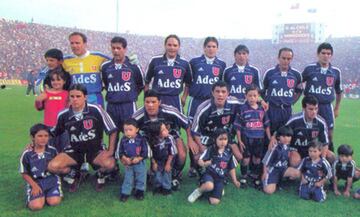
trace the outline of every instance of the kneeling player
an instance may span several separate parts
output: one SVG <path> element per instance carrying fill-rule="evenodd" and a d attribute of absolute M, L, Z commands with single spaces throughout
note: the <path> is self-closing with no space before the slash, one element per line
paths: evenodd
<path fill-rule="evenodd" d="M 299 167 L 302 174 L 301 182 L 299 192 L 300 197 L 307 200 L 311 199 L 317 202 L 324 202 L 326 198 L 326 193 L 323 188 L 326 181 L 332 177 L 331 167 L 329 163 L 325 158 L 321 157 L 322 148 L 322 144 L 316 141 L 310 143 L 308 153 L 309 151 L 309 156 L 303 159 Z"/>
<path fill-rule="evenodd" d="M 278 144 L 267 152 L 263 160 L 264 167 L 263 180 L 263 189 L 265 193 L 270 194 L 274 193 L 277 186 L 280 182 L 283 177 L 288 177 L 294 179 L 300 177 L 300 171 L 292 167 L 288 167 L 289 163 L 289 147 L 291 139 L 293 135 L 293 132 L 291 128 L 287 126 L 283 126 L 278 130 L 276 135 L 278 139 Z"/>
<path fill-rule="evenodd" d="M 196 201 L 204 192 L 209 192 L 209 200 L 210 204 L 215 205 L 219 204 L 221 198 L 223 194 L 224 186 L 224 182 L 225 176 L 229 173 L 234 184 L 238 188 L 240 187 L 240 183 L 236 177 L 236 173 L 235 169 L 237 165 L 237 161 L 233 155 L 229 143 L 228 134 L 226 130 L 219 128 L 214 133 L 215 143 L 213 146 L 209 146 L 201 156 L 198 162 L 199 166 L 206 167 L 206 172 L 202 176 L 200 182 L 201 183 L 200 187 L 195 189 L 188 197 L 188 201 L 192 203 Z"/>
<path fill-rule="evenodd" d="M 58 154 L 55 148 L 48 145 L 49 139 L 49 131 L 48 127 L 42 124 L 36 124 L 30 128 L 30 134 L 32 139 L 33 147 L 32 149 L 26 149 L 23 153 L 20 160 L 20 172 L 23 178 L 27 183 L 27 206 L 33 211 L 42 209 L 45 203 L 51 206 L 58 205 L 61 201 L 62 193 L 60 179 L 59 177 L 51 173 L 47 170 L 48 162 L 54 158 Z"/>

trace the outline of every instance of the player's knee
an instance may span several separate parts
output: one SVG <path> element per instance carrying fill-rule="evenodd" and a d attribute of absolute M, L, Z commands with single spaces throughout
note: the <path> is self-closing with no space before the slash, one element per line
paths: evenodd
<path fill-rule="evenodd" d="M 53 160 L 49 162 L 48 166 L 48 170 L 51 172 L 55 173 L 59 173 L 62 167 L 62 165 L 60 161 Z"/>
<path fill-rule="evenodd" d="M 28 204 L 28 208 L 33 211 L 37 211 L 42 209 L 44 206 L 44 202 L 38 201 L 32 201 Z"/>
<path fill-rule="evenodd" d="M 61 200 L 61 197 L 49 197 L 51 198 L 47 198 L 46 201 L 49 206 L 55 206 L 59 204 L 60 204 Z"/>
<path fill-rule="evenodd" d="M 290 164 L 290 166 L 295 167 L 295 168 L 298 167 L 301 161 L 301 158 L 299 154 L 297 153 L 291 153 L 290 156 L 290 160 L 289 158 Z"/>
<path fill-rule="evenodd" d="M 360 199 L 360 194 L 359 193 L 355 193 L 354 196 L 355 199 Z"/>
<path fill-rule="evenodd" d="M 276 185 L 275 184 L 272 184 L 264 186 L 263 191 L 265 192 L 263 193 L 269 194 L 269 195 L 274 193 L 276 189 Z"/>
<path fill-rule="evenodd" d="M 209 200 L 210 204 L 213 205 L 218 205 L 220 203 L 220 199 L 210 197 Z"/>
<path fill-rule="evenodd" d="M 205 191 L 212 191 L 214 188 L 214 184 L 211 182 L 205 182 L 202 186 Z"/>
<path fill-rule="evenodd" d="M 115 160 L 113 158 L 109 158 L 109 159 L 104 160 L 101 166 L 102 166 L 102 168 L 109 171 L 113 169 L 115 166 Z"/>

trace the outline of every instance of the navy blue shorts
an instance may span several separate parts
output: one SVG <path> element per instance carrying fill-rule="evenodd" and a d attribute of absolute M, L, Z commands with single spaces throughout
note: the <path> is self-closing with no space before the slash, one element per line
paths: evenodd
<path fill-rule="evenodd" d="M 333 129 L 334 127 L 335 118 L 332 104 L 319 104 L 319 108 L 318 113 L 325 121 L 327 125 L 328 129 Z"/>
<path fill-rule="evenodd" d="M 196 98 L 191 97 L 188 105 L 187 115 L 190 121 L 192 122 L 195 115 L 198 107 L 199 107 L 199 105 L 205 101 L 206 101 L 206 99 L 202 99 Z"/>
<path fill-rule="evenodd" d="M 204 173 L 200 180 L 200 184 L 202 184 L 208 182 L 212 182 L 214 186 L 213 190 L 208 194 L 210 198 L 211 197 L 214 198 L 221 199 L 223 190 L 224 188 L 224 179 L 219 178 L 211 175 L 210 173 L 206 172 Z"/>
<path fill-rule="evenodd" d="M 292 110 L 291 106 L 279 107 L 271 104 L 269 105 L 269 109 L 267 112 L 270 122 L 270 127 L 271 133 L 275 132 L 277 130 L 281 127 L 285 125 L 290 118 L 292 114 Z"/>
<path fill-rule="evenodd" d="M 161 101 L 162 104 L 164 104 L 172 106 L 176 108 L 182 113 L 183 113 L 183 108 L 181 104 L 180 97 L 179 95 L 159 95 L 159 97 Z"/>
<path fill-rule="evenodd" d="M 271 167 L 270 169 L 269 167 L 269 172 L 267 174 L 263 182 L 263 185 L 266 186 L 270 184 L 279 184 L 279 183 L 283 177 L 285 173 L 287 168 L 279 168 Z"/>
<path fill-rule="evenodd" d="M 253 156 L 257 158 L 262 158 L 263 156 L 264 144 L 264 139 L 262 138 L 249 138 L 245 136 L 242 136 L 242 141 L 245 145 L 245 149 L 243 155 L 244 158 L 248 158 L 252 156 Z"/>
<path fill-rule="evenodd" d="M 118 129 L 120 129 L 122 132 L 123 130 L 123 122 L 132 117 L 136 110 L 136 103 L 134 102 L 128 102 L 126 103 L 108 103 L 107 106 L 106 110 L 114 122 Z"/>
<path fill-rule="evenodd" d="M 64 153 L 65 153 L 70 157 L 76 161 L 78 165 L 80 165 L 85 162 L 84 160 L 86 159 L 86 163 L 87 162 L 92 165 L 92 166 L 95 170 L 99 167 L 98 166 L 93 164 L 93 162 L 98 155 L 101 151 L 105 150 L 105 148 L 103 144 L 96 145 L 92 144 L 91 145 L 85 146 L 78 146 L 72 147 L 74 146 L 69 146 L 64 149 Z"/>
<path fill-rule="evenodd" d="M 326 197 L 326 193 L 323 188 L 324 187 L 317 187 L 313 185 L 305 184 L 301 184 L 300 187 L 299 192 L 299 196 L 304 199 L 308 200 L 311 199 L 318 202 L 322 202 L 325 201 Z"/>
<path fill-rule="evenodd" d="M 36 180 L 35 180 L 37 184 L 38 184 L 42 191 L 43 192 L 38 195 L 34 196 L 32 196 L 31 191 L 32 190 L 31 186 L 27 184 L 26 191 L 27 199 L 27 203 L 35 199 L 43 197 L 47 198 L 49 197 L 53 197 L 58 196 L 56 197 L 61 197 L 63 196 L 61 186 L 61 181 L 59 177 L 55 175 L 50 175 L 50 176 Z"/>

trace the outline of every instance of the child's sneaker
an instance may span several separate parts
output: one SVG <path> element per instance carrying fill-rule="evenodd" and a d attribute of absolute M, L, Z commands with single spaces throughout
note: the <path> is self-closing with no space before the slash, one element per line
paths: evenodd
<path fill-rule="evenodd" d="M 122 202 L 126 202 L 128 200 L 129 196 L 130 195 L 122 194 L 121 193 L 120 200 Z"/>
<path fill-rule="evenodd" d="M 191 203 L 194 203 L 202 194 L 199 189 L 200 188 L 196 188 L 188 197 L 188 201 Z"/>

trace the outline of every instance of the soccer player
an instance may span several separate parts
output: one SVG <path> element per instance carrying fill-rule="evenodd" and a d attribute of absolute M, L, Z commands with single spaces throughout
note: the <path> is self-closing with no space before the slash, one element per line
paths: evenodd
<path fill-rule="evenodd" d="M 294 132 L 294 135 L 291 140 L 290 165 L 294 167 L 297 167 L 303 158 L 308 156 L 309 143 L 314 140 L 317 140 L 322 143 L 322 156 L 327 158 L 330 162 L 334 162 L 335 158 L 333 153 L 328 149 L 329 140 L 328 139 L 328 133 L 327 126 L 325 121 L 318 113 L 318 103 L 317 99 L 313 96 L 305 96 L 302 100 L 302 106 L 303 112 L 293 115 L 290 119 L 286 124 L 286 125 L 291 127 Z"/>
<path fill-rule="evenodd" d="M 145 91 L 150 88 L 158 92 L 160 99 L 163 104 L 171 105 L 173 106 L 183 113 L 183 106 L 185 105 L 186 99 L 189 93 L 189 86 L 192 80 L 191 75 L 191 71 L 189 63 L 185 59 L 181 58 L 178 52 L 180 48 L 180 38 L 176 35 L 168 35 L 165 40 L 165 54 L 160 56 L 156 56 L 152 58 L 148 66 L 146 75 L 145 80 Z M 180 100 L 180 95 L 183 90 L 184 82 L 185 84 L 184 92 Z"/>
<path fill-rule="evenodd" d="M 212 87 L 212 98 L 207 100 L 200 105 L 197 110 L 191 128 L 191 132 L 194 138 L 196 145 L 194 149 L 190 148 L 196 158 L 198 159 L 200 154 L 204 152 L 207 146 L 211 145 L 211 138 L 213 138 L 215 130 L 219 128 L 225 128 L 229 134 L 229 142 L 234 155 L 238 161 L 242 159 L 242 156 L 239 150 L 239 148 L 235 142 L 236 131 L 235 130 L 233 124 L 240 107 L 243 103 L 234 97 L 229 96 L 229 90 L 227 84 L 223 81 L 217 81 Z"/>
<path fill-rule="evenodd" d="M 313 95 L 318 99 L 319 103 L 319 113 L 325 120 L 328 126 L 329 142 L 329 149 L 333 151 L 333 135 L 334 123 L 335 119 L 339 114 L 340 104 L 343 90 L 342 87 L 341 71 L 337 67 L 333 66 L 330 62 L 333 55 L 333 48 L 331 44 L 325 42 L 319 45 L 317 49 L 318 62 L 306 66 L 302 74 L 303 80 L 306 84 L 304 92 L 305 96 L 309 95 Z M 335 108 L 332 104 L 335 98 Z"/>
<path fill-rule="evenodd" d="M 111 41 L 111 50 L 113 55 L 113 59 L 102 64 L 100 69 L 103 81 L 106 91 L 107 111 L 116 125 L 118 129 L 122 130 L 123 123 L 133 115 L 136 110 L 136 104 L 137 98 L 144 86 L 142 71 L 139 65 L 135 65 L 130 63 L 129 59 L 126 55 L 127 49 L 127 42 L 125 38 L 116 36 Z"/>
<path fill-rule="evenodd" d="M 245 89 L 249 87 L 254 83 L 261 91 L 262 85 L 260 79 L 260 75 L 259 70 L 255 67 L 249 64 L 249 50 L 247 46 L 243 45 L 239 45 L 235 48 L 234 53 L 235 63 L 231 67 L 226 68 L 222 76 L 222 80 L 228 84 L 230 88 L 230 95 L 235 97 L 240 100 L 245 99 Z"/>
<path fill-rule="evenodd" d="M 70 172 L 70 167 L 80 165 L 83 163 L 86 155 L 86 161 L 92 165 L 94 169 L 99 169 L 97 173 L 97 181 L 96 190 L 99 191 L 103 190 L 105 180 L 103 176 L 103 172 L 110 171 L 114 168 L 115 162 L 113 157 L 114 153 L 117 128 L 108 114 L 99 106 L 92 104 L 86 102 L 87 97 L 87 92 L 86 87 L 81 84 L 74 84 L 69 88 L 70 104 L 70 108 L 66 109 L 59 113 L 57 123 L 53 131 L 54 135 L 57 136 L 66 131 L 69 133 L 70 145 L 65 148 L 63 152 L 58 155 L 50 162 L 48 167 L 51 172 L 58 174 L 66 174 Z M 109 136 L 109 145 L 107 150 L 104 150 L 103 143 L 103 134 L 104 130 Z M 79 180 L 79 174 L 77 173 L 71 187 L 70 191 L 76 191 Z"/>
<path fill-rule="evenodd" d="M 35 70 L 31 70 L 28 72 L 27 79 L 28 84 L 26 92 L 26 96 L 29 96 L 30 92 L 31 90 L 33 94 L 35 96 L 37 96 L 37 94 L 35 92 L 35 88 L 36 74 Z"/>
<path fill-rule="evenodd" d="M 278 65 L 266 71 L 264 75 L 263 82 L 263 87 L 264 99 L 269 105 L 268 115 L 269 115 L 271 129 L 271 133 L 275 132 L 278 128 L 284 125 L 289 119 L 292 113 L 292 105 L 295 104 L 302 92 L 302 78 L 300 72 L 290 66 L 292 60 L 294 55 L 292 49 L 285 47 L 279 50 L 278 57 Z"/>
<path fill-rule="evenodd" d="M 103 84 L 102 83 L 100 68 L 101 64 L 110 59 L 110 58 L 101 53 L 97 52 L 87 51 L 87 38 L 85 34 L 78 32 L 74 32 L 69 35 L 69 39 L 70 45 L 73 55 L 64 56 L 63 67 L 65 71 L 69 72 L 71 76 L 72 84 L 83 84 L 86 88 L 88 92 L 87 101 L 92 104 L 100 105 L 104 108 L 103 97 L 101 93 Z"/>
<path fill-rule="evenodd" d="M 316 141 L 309 143 L 308 153 L 309 151 L 309 156 L 303 159 L 298 169 L 302 172 L 301 178 L 301 182 L 299 190 L 299 196 L 304 199 L 308 200 L 311 199 L 317 202 L 324 202 L 326 198 L 326 193 L 323 188 L 326 181 L 330 179 L 332 175 L 331 167 L 329 163 L 325 158 L 321 157 L 322 150 L 322 144 Z"/>
<path fill-rule="evenodd" d="M 30 129 L 30 134 L 32 141 L 32 149 L 26 149 L 21 156 L 20 161 L 20 168 L 19 170 L 23 178 L 27 183 L 27 206 L 32 210 L 41 210 L 46 203 L 51 206 L 57 205 L 61 202 L 62 194 L 60 177 L 49 172 L 47 168 L 49 161 L 53 159 L 58 153 L 54 147 L 48 145 L 49 137 L 49 128 L 43 124 L 35 124 Z"/>

